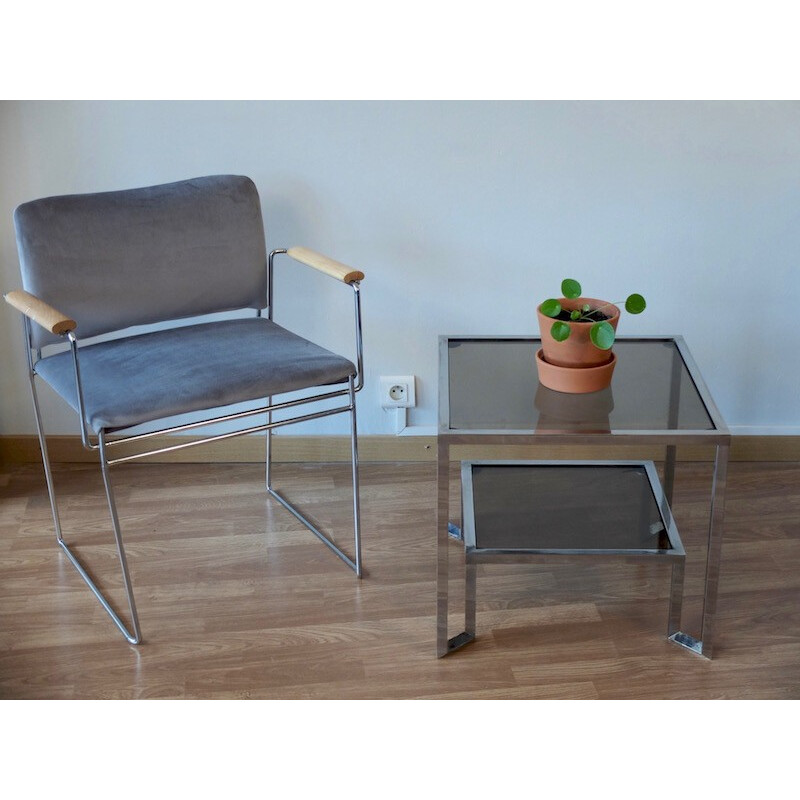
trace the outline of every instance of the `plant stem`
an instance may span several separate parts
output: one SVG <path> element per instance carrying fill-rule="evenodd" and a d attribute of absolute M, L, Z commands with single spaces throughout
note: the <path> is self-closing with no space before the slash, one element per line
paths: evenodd
<path fill-rule="evenodd" d="M 592 309 L 588 312 L 585 313 L 589 314 L 594 313 L 600 311 L 605 308 L 614 305 L 618 305 L 618 303 L 625 301 L 615 301 L 613 302 L 608 302 L 603 305 L 596 308 Z"/>

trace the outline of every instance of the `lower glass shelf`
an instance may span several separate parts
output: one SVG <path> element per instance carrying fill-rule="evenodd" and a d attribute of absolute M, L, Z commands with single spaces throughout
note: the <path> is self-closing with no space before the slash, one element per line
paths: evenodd
<path fill-rule="evenodd" d="M 463 540 L 468 561 L 535 561 L 560 557 L 566 560 L 594 556 L 634 561 L 656 557 L 682 561 L 686 554 L 652 461 L 463 461 L 461 467 Z"/>

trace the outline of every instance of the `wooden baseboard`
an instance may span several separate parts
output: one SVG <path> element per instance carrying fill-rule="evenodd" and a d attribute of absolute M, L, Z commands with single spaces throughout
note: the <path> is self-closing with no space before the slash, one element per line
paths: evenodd
<path fill-rule="evenodd" d="M 149 457 L 143 460 L 166 463 L 256 463 L 264 460 L 264 436 L 245 436 Z M 364 435 L 359 437 L 359 457 L 362 462 L 434 462 L 436 458 L 436 436 L 420 436 Z M 344 462 L 350 460 L 350 438 L 345 436 L 274 436 L 275 462 Z M 504 459 L 594 458 L 603 457 L 594 447 L 556 446 L 498 446 L 490 449 L 465 446 L 454 448 L 453 460 L 479 458 Z M 733 436 L 730 460 L 751 462 L 786 461 L 800 461 L 800 436 Z M 15 464 L 40 461 L 38 438 L 32 435 L 0 436 L 0 463 Z M 51 459 L 54 463 L 93 462 L 97 460 L 97 453 L 83 449 L 78 436 L 52 436 L 47 439 Z M 657 461 L 663 458 L 663 448 L 622 446 L 614 449 L 614 458 L 650 458 Z M 689 445 L 678 448 L 677 457 L 683 461 L 705 461 L 713 457 L 713 448 Z M 173 436 L 161 440 L 164 445 L 185 441 L 185 437 Z M 123 455 L 126 445 L 114 450 L 115 455 Z"/>
<path fill-rule="evenodd" d="M 265 459 L 265 440 L 263 435 L 248 435 L 148 457 L 141 460 L 157 463 L 256 463 Z M 276 462 L 348 462 L 351 456 L 349 436 L 274 436 L 273 441 L 273 457 Z M 419 437 L 359 436 L 359 459 L 368 462 L 415 461 L 436 461 L 436 440 L 435 436 Z M 81 463 L 98 461 L 97 452 L 84 449 L 79 436 L 60 435 L 47 437 L 49 457 L 55 463 Z M 41 461 L 38 437 L 30 435 L 0 437 L 0 461 L 8 463 L 22 463 Z M 158 446 L 165 447 L 199 438 L 174 435 L 161 437 Z M 114 457 L 136 452 L 137 448 L 125 444 L 113 449 Z"/>

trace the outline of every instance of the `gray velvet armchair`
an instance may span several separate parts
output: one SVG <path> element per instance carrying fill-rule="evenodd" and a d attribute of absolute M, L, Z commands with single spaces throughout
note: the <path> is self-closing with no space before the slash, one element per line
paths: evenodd
<path fill-rule="evenodd" d="M 355 395 L 363 385 L 360 285 L 363 273 L 303 247 L 266 251 L 260 201 L 253 181 L 241 176 L 217 175 L 139 189 L 44 198 L 20 205 L 14 213 L 23 288 L 4 295 L 8 302 L 22 312 L 33 405 L 58 544 L 129 642 L 139 644 L 141 633 L 110 474 L 113 465 L 141 457 L 255 432 L 266 433 L 266 489 L 360 577 L 362 573 Z M 129 607 L 130 623 L 124 623 L 63 539 L 36 387 L 36 377 L 50 385 L 77 413 L 83 445 L 98 452 Z M 340 413 L 350 415 L 355 548 L 350 556 L 272 486 L 271 431 L 277 427 Z M 355 361 L 339 356 L 273 322 L 273 262 L 283 254 L 352 287 L 355 310 Z M 152 441 L 165 434 L 192 431 L 220 422 L 235 423 L 235 430 L 155 448 Z M 194 411 L 194 420 L 168 426 L 157 421 Z M 275 396 L 314 388 L 315 394 L 275 401 Z M 334 407 L 309 411 L 307 404 L 333 398 Z M 256 400 L 254 409 L 233 412 L 225 406 Z M 123 442 L 137 452 L 114 458 L 115 448 Z M 274 422 L 273 411 L 291 409 L 291 416 Z M 203 317 L 221 312 L 239 312 L 210 320 Z M 154 326 L 146 332 L 131 332 L 132 326 Z M 146 432 L 132 430 L 148 422 Z"/>

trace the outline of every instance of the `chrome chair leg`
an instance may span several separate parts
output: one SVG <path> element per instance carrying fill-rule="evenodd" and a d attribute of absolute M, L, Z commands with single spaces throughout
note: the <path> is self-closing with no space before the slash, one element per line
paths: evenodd
<path fill-rule="evenodd" d="M 266 475 L 265 477 L 267 490 L 271 491 L 272 487 L 272 429 L 268 427 L 266 431 Z M 267 411 L 267 424 L 271 426 L 272 420 L 272 411 Z M 268 406 L 272 406 L 272 398 L 270 395 L 267 399 Z"/>
<path fill-rule="evenodd" d="M 81 562 L 64 541 L 59 516 L 51 466 L 40 411 L 33 372 L 29 372 L 29 377 L 33 402 L 35 422 L 42 454 L 45 476 L 54 523 L 57 542 L 67 557 L 129 643 L 138 645 L 141 641 L 141 634 L 117 514 L 105 456 L 105 443 L 103 434 L 100 435 L 101 464 L 116 544 L 122 570 L 132 622 L 133 632 L 129 630 L 89 575 Z"/>
<path fill-rule="evenodd" d="M 35 376 L 32 370 L 29 370 L 29 377 L 35 421 L 42 457 L 45 477 L 57 541 L 61 545 L 63 541 L 62 533 L 54 486 L 46 439 L 44 434 L 35 382 Z"/>
<path fill-rule="evenodd" d="M 349 383 L 349 397 L 351 420 L 351 459 L 352 465 L 355 561 L 345 553 L 325 534 L 320 530 L 297 508 L 283 495 L 272 486 L 271 468 L 272 450 L 269 428 L 267 432 L 266 460 L 267 490 L 270 496 L 276 500 L 294 516 L 355 572 L 357 577 L 362 577 L 361 553 L 361 535 L 358 468 L 357 433 L 354 382 L 351 376 Z"/>
<path fill-rule="evenodd" d="M 99 439 L 101 465 L 105 487 L 121 569 L 123 576 L 130 613 L 134 630 L 132 635 L 124 626 L 119 618 L 101 596 L 98 598 L 112 617 L 126 638 L 130 643 L 137 644 L 141 641 L 141 635 L 132 587 L 120 527 L 109 471 L 109 467 L 105 451 L 105 436 L 102 430 Z"/>
<path fill-rule="evenodd" d="M 355 389 L 352 376 L 349 381 L 349 398 L 351 410 L 351 454 L 353 501 L 354 534 L 355 554 L 355 571 L 358 578 L 362 577 L 361 553 L 361 526 L 360 503 L 360 490 L 358 466 L 357 425 L 356 414 Z"/>

